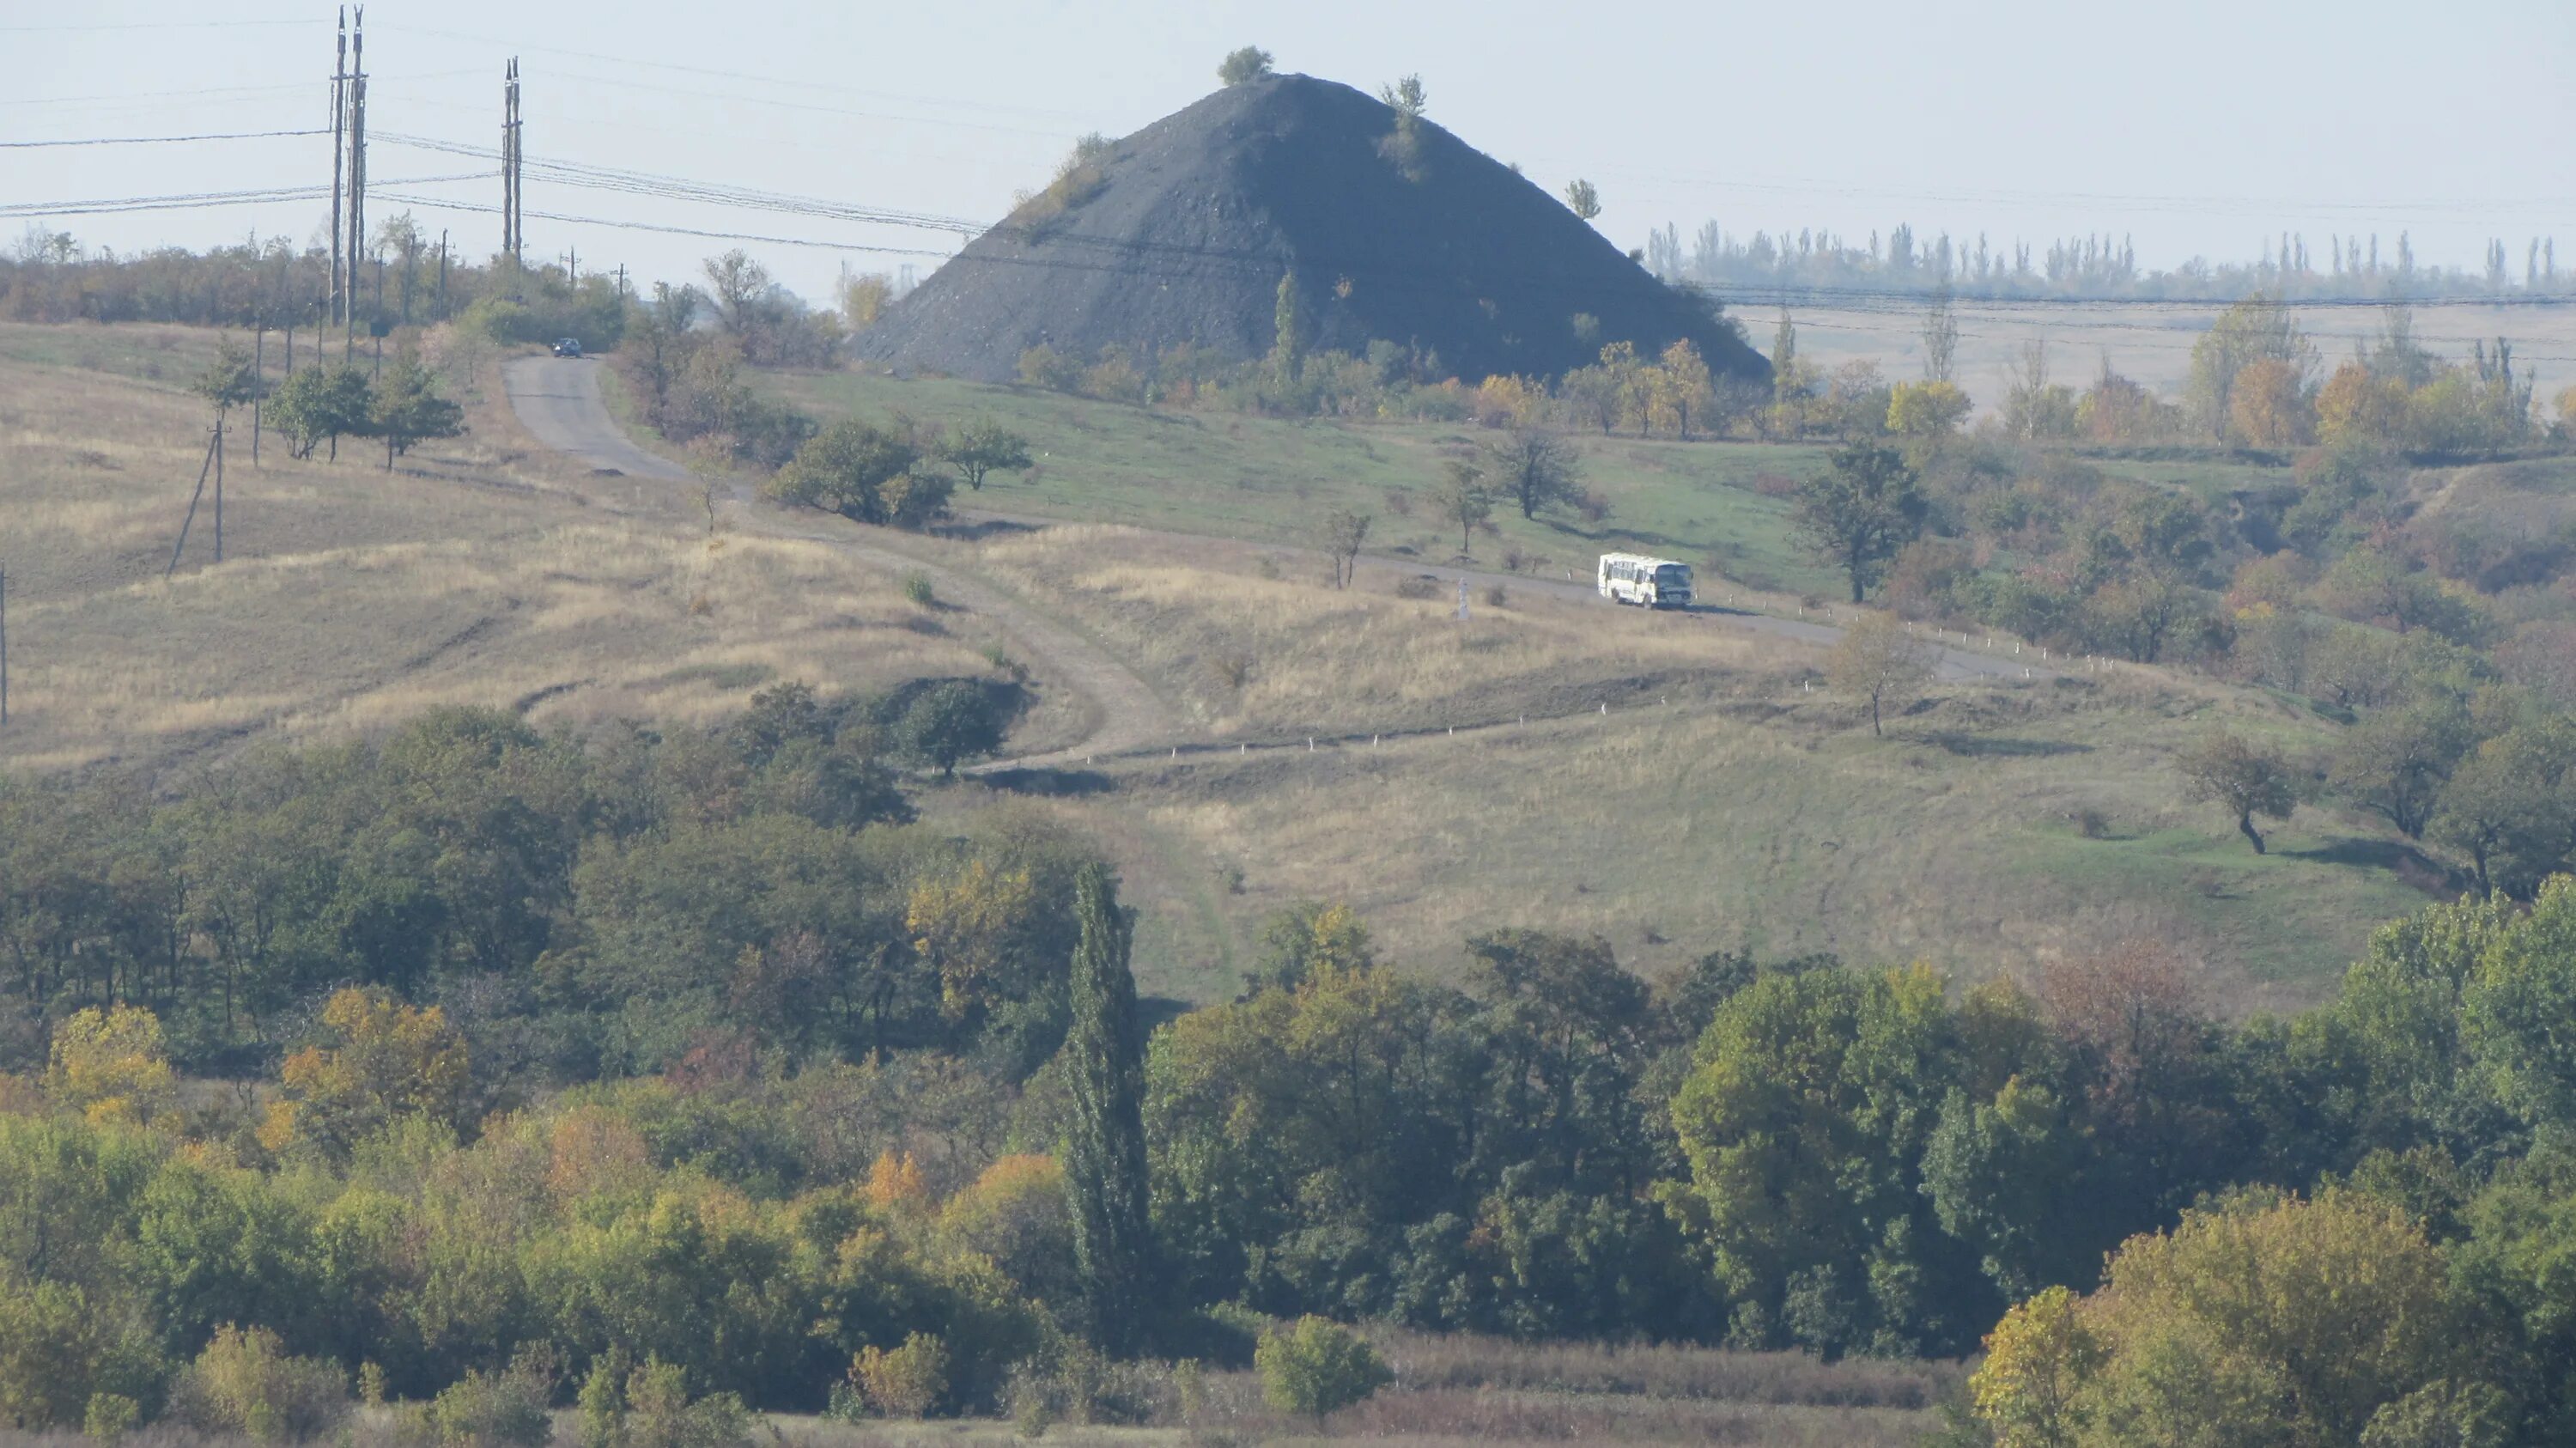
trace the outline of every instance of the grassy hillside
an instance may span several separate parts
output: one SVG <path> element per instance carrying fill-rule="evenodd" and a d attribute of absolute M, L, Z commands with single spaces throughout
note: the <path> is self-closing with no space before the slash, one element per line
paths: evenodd
<path fill-rule="evenodd" d="M 750 691 L 782 677 L 824 678 L 843 688 L 989 669 L 972 626 L 925 617 L 887 576 L 846 567 L 827 544 L 733 532 L 712 541 L 693 500 L 589 474 L 534 446 L 500 403 L 488 362 L 464 438 L 417 448 L 390 473 L 362 441 L 347 444 L 338 463 L 289 461 L 272 437 L 254 469 L 245 418 L 227 443 L 226 561 L 214 564 L 211 499 L 201 510 L 176 576 L 162 579 L 203 456 L 208 416 L 182 382 L 212 354 L 213 334 L 186 328 L 7 327 L 0 329 L 0 558 L 8 572 L 12 719 L 0 739 L 0 764 L 47 767 L 172 759 L 270 730 L 291 734 L 384 724 L 437 702 L 519 705 L 539 720 L 706 719 L 737 709 Z M 1072 721 L 1032 720 L 1033 740 Z"/>
<path fill-rule="evenodd" d="M 1248 746 L 1097 765 L 1104 788 L 1060 804 L 1162 845 L 1129 867 L 1199 918 L 1192 936 L 1223 948 L 1154 984 L 1196 999 L 1231 990 L 1255 923 L 1295 898 L 1343 898 L 1360 909 L 1396 959 L 1445 971 L 1466 935 L 1505 923 L 1604 934 L 1637 969 L 1656 970 L 1718 947 L 1837 952 L 1861 961 L 1925 958 L 1970 977 L 2152 935 L 2206 959 L 2211 991 L 2237 1005 L 2301 1003 L 2338 975 L 2380 921 L 2420 906 L 2422 872 L 2376 821 L 2332 809 L 2305 809 L 2256 857 L 2213 808 L 2182 805 L 2171 757 L 2220 722 L 2304 753 L 2323 747 L 2333 726 L 2267 696 L 2138 669 L 2031 684 L 1945 686 L 1875 740 L 1858 709 L 1802 682 L 1820 656 L 1796 642 L 1748 639 L 1704 624 L 1531 597 L 1458 625 L 1443 605 L 1394 598 L 1383 570 L 1345 593 L 1311 580 L 1263 578 L 1259 550 L 1213 547 L 1199 560 L 1144 569 L 1133 537 L 1091 528 L 986 542 L 972 556 L 988 577 L 1046 596 L 1185 707 L 1212 737 Z M 2077 819 L 2102 816 L 2101 838 L 2085 838 Z M 1212 662 L 1244 663 L 1240 689 Z"/>
<path fill-rule="evenodd" d="M 1447 559 L 1457 551 L 1457 532 L 1434 519 L 1428 495 L 1447 458 L 1472 456 L 1482 434 L 1471 424 L 1343 424 L 1127 407 L 1028 389 L 854 372 L 762 374 L 757 382 L 817 416 L 905 413 L 935 424 L 980 415 L 1028 436 L 1040 462 L 1028 475 L 998 475 L 959 506 L 1031 516 L 1125 523 L 1273 543 L 1310 543 L 1323 515 L 1340 507 L 1376 516 L 1372 554 Z M 1522 520 L 1515 512 L 1496 515 L 1497 535 L 1474 540 L 1477 559 L 1498 568 L 1514 553 L 1534 572 L 1587 574 L 1598 552 L 1633 548 L 1675 555 L 1761 587 L 1833 593 L 1833 579 L 1793 545 L 1786 501 L 1755 490 L 1766 473 L 1780 485 L 1821 465 L 1823 448 L 1582 437 L 1585 482 L 1612 506 L 1603 524 Z"/>
<path fill-rule="evenodd" d="M 1044 465 L 965 500 L 1003 512 L 1132 520 L 1217 536 L 1188 554 L 1113 528 L 1001 533 L 979 543 L 872 534 L 872 542 L 971 573 L 1061 620 L 1140 673 L 1183 722 L 1183 757 L 1107 759 L 1052 781 L 1024 806 L 1081 828 L 1117 860 L 1144 915 L 1138 966 L 1146 990 L 1191 1000 L 1231 994 L 1263 915 L 1297 897 L 1344 897 L 1365 911 L 1393 959 L 1446 970 L 1464 934 L 1506 923 L 1602 933 L 1642 970 L 1730 944 L 1881 960 L 1922 956 L 1971 976 L 2152 933 L 2204 955 L 2215 991 L 2238 1003 L 2308 999 L 2380 921 L 2420 903 L 2407 853 L 2367 820 L 2307 809 L 2259 859 L 2210 810 L 2179 805 L 2171 754 L 2220 719 L 2313 751 L 2331 727 L 2265 697 L 2146 672 L 2007 686 L 1947 686 L 1876 742 L 1847 705 L 1805 685 L 1822 656 L 1810 646 L 1512 589 L 1459 628 L 1447 601 L 1396 598 L 1402 551 L 1337 592 L 1295 545 L 1328 506 L 1366 508 L 1390 549 L 1447 557 L 1433 523 L 1394 511 L 1473 431 L 1177 415 L 946 381 L 824 374 L 771 379 L 811 408 L 993 416 L 1039 440 Z M 203 441 L 202 407 L 179 388 L 213 338 L 182 329 L 0 328 L 0 503 L 7 515 L 15 711 L 0 760 L 38 767 L 181 757 L 268 730 L 296 734 L 376 725 L 437 701 L 520 705 L 542 721 L 715 718 L 778 678 L 841 690 L 991 667 L 973 616 L 906 603 L 896 582 L 751 513 L 713 541 L 688 490 L 594 476 L 535 447 L 501 405 L 488 361 L 465 438 L 420 449 L 390 476 L 366 457 L 232 469 L 226 564 L 211 566 L 203 527 L 175 581 L 158 578 Z M 1822 587 L 1791 546 L 1774 478 L 1816 463 L 1816 450 L 1587 439 L 1587 464 L 1627 541 L 1727 562 L 1730 573 Z M 1497 565 L 1508 548 L 1575 564 L 1602 541 L 1514 518 L 1476 551 Z M 1081 700 L 1045 689 L 1022 745 L 1076 734 Z M 927 801 L 933 815 L 981 809 L 990 786 L 962 784 Z M 2109 821 L 2105 838 L 2085 838 L 2072 821 L 2090 810 Z M 840 525 L 806 515 L 792 529 L 827 536 Z"/>

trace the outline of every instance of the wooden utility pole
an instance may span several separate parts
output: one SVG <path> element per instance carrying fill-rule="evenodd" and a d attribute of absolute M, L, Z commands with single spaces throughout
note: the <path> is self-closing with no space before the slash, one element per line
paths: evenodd
<path fill-rule="evenodd" d="M 8 719 L 8 663 L 6 611 L 7 577 L 5 568 L 0 568 L 0 725 L 5 725 Z"/>
<path fill-rule="evenodd" d="M 448 232 L 443 229 L 439 246 L 439 263 L 436 302 L 439 317 L 443 322 L 448 316 L 447 286 L 449 247 Z"/>
<path fill-rule="evenodd" d="M 262 400 L 265 390 L 264 347 L 266 324 L 264 314 L 255 333 L 254 381 L 251 399 L 253 415 L 253 446 L 252 461 L 254 468 L 259 467 L 262 412 Z"/>
<path fill-rule="evenodd" d="M 183 552 L 186 539 L 213 467 L 220 435 L 219 426 L 210 442 L 200 475 L 169 564 L 165 568 L 165 582 L 172 576 Z"/>
<path fill-rule="evenodd" d="M 223 438 L 226 430 L 223 410 L 219 410 L 214 437 L 214 560 L 219 564 L 224 560 L 224 461 Z"/>

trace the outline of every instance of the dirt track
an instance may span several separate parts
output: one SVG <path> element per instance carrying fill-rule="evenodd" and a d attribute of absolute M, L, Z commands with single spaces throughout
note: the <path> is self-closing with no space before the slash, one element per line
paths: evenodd
<path fill-rule="evenodd" d="M 801 526 L 736 484 L 728 490 L 738 509 L 765 531 L 828 542 L 874 568 L 933 573 L 940 595 L 999 623 L 1046 674 L 1090 701 L 1095 716 L 1088 736 L 1074 745 L 1037 756 L 996 762 L 989 769 L 1044 767 L 1186 742 L 1177 716 L 1142 679 L 1089 641 L 974 578 L 868 540 L 870 531 L 847 525 L 820 529 Z M 595 361 L 527 357 L 511 360 L 504 369 L 505 388 L 515 414 L 540 442 L 592 466 L 650 480 L 699 484 L 689 469 L 639 448 L 619 427 L 600 396 Z M 1725 628 L 1829 647 L 1843 631 L 1830 624 L 1699 604 L 1688 615 Z M 1479 588 L 1490 583 L 1567 598 L 1595 598 L 1593 584 L 1430 565 L 1369 562 L 1370 571 L 1421 573 Z M 2057 671 L 2012 658 L 1943 646 L 1937 670 L 1942 679 L 2011 681 L 2052 676 Z M 1029 527 L 1047 527 L 1051 520 L 978 513 L 979 518 Z M 1186 534 L 1137 530 L 1170 540 L 1178 551 L 1203 541 Z"/>
<path fill-rule="evenodd" d="M 847 525 L 824 528 L 803 527 L 736 486 L 728 490 L 742 516 L 764 532 L 828 542 L 868 566 L 892 573 L 931 573 L 938 596 L 996 622 L 1031 659 L 1039 673 L 1090 702 L 1093 717 L 1086 737 L 1073 745 L 1041 755 L 996 762 L 986 768 L 1048 767 L 1172 742 L 1179 733 L 1173 713 L 1144 681 L 1090 642 L 975 579 L 869 541 L 866 530 Z M 701 481 L 689 469 L 637 447 L 618 426 L 600 397 L 595 361 L 528 357 L 511 360 L 503 371 L 505 389 L 514 412 L 539 442 L 593 466 L 640 478 L 693 485 Z"/>

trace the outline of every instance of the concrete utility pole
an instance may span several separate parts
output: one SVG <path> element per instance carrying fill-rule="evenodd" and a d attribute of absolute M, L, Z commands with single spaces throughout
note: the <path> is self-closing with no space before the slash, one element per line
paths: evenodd
<path fill-rule="evenodd" d="M 367 77 L 363 58 L 363 28 L 364 6 L 354 6 L 351 40 L 351 68 L 348 80 L 347 170 L 349 195 L 345 249 L 348 285 L 344 288 L 344 308 L 341 320 L 344 330 L 344 362 L 353 357 L 356 278 L 359 260 L 366 252 L 365 185 L 366 159 L 365 141 Z"/>
<path fill-rule="evenodd" d="M 347 14 L 344 6 L 340 12 L 332 86 L 333 177 L 332 181 L 330 270 L 325 305 L 331 318 L 336 318 L 342 302 L 342 265 L 343 219 L 347 62 Z"/>
<path fill-rule="evenodd" d="M 7 577 L 5 568 L 0 568 L 0 725 L 5 725 L 8 719 L 8 663 L 6 613 Z"/>
<path fill-rule="evenodd" d="M 518 59 L 513 56 L 507 63 L 505 74 L 502 150 L 503 200 L 503 251 L 515 269 L 521 260 L 525 239 L 521 211 L 520 142 L 521 131 Z"/>

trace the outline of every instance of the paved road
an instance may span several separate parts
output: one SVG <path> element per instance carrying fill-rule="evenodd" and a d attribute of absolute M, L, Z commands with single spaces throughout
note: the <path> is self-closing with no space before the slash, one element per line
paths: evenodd
<path fill-rule="evenodd" d="M 1090 701 L 1095 715 L 1087 736 L 1074 745 L 1042 755 L 994 762 L 984 769 L 1048 767 L 1175 742 L 1180 732 L 1175 715 L 1143 680 L 1087 640 L 976 579 L 873 542 L 853 527 L 805 528 L 774 514 L 760 517 L 762 531 L 828 543 L 866 565 L 889 573 L 930 572 L 939 596 L 997 622 L 1039 668 Z M 689 469 L 637 447 L 619 428 L 600 396 L 595 360 L 527 357 L 511 360 L 503 370 L 505 390 L 514 412 L 539 442 L 593 466 L 651 480 L 697 486 L 699 479 Z M 748 511 L 755 506 L 748 489 L 735 485 L 729 494 Z"/>

